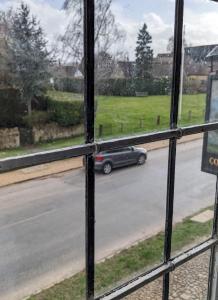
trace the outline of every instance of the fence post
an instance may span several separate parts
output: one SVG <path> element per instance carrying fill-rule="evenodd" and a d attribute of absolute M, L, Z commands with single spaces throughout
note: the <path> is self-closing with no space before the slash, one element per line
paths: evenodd
<path fill-rule="evenodd" d="M 99 137 L 102 137 L 103 135 L 103 125 L 101 123 L 99 126 Z"/>
<path fill-rule="evenodd" d="M 192 117 L 192 113 L 191 109 L 188 113 L 188 120 L 191 121 Z"/>
<path fill-rule="evenodd" d="M 159 126 L 160 124 L 160 115 L 158 115 L 157 118 L 156 125 Z"/>

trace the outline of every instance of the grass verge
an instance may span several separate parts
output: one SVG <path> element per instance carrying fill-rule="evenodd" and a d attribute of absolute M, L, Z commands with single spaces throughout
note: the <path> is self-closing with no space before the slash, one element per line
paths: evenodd
<path fill-rule="evenodd" d="M 101 291 L 114 285 L 137 272 L 143 271 L 149 267 L 162 261 L 163 253 L 163 248 L 164 234 L 160 233 L 155 236 L 150 238 L 135 245 L 96 265 L 96 291 Z M 85 285 L 85 273 L 83 271 L 44 291 L 36 295 L 32 296 L 27 300 L 79 300 L 84 299 Z M 212 221 L 209 221 L 203 224 L 192 221 L 187 217 L 184 221 L 174 226 L 172 241 L 172 250 L 177 251 L 199 239 L 210 235 L 212 226 Z"/>
<path fill-rule="evenodd" d="M 84 143 L 84 137 L 75 137 L 73 138 L 61 139 L 49 142 L 41 143 L 30 146 L 15 148 L 17 149 L 11 149 L 1 150 L 0 153 L 0 159 L 22 155 L 34 153 L 42 151 L 57 149 L 77 145 Z"/>

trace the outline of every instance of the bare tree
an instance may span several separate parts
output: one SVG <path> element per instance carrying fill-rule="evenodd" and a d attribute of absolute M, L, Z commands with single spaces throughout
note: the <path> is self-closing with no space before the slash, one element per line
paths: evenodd
<path fill-rule="evenodd" d="M 73 61 L 81 65 L 81 70 L 82 72 L 83 52 L 83 0 L 65 0 L 63 8 L 66 10 L 70 17 L 70 21 L 63 36 L 59 36 L 58 40 L 59 46 L 60 57 L 62 58 L 62 61 Z M 112 0 L 96 0 L 95 9 L 95 48 L 96 54 L 101 53 L 107 53 L 115 44 L 123 39 L 125 35 L 123 31 L 119 29 L 114 16 L 111 9 Z"/>

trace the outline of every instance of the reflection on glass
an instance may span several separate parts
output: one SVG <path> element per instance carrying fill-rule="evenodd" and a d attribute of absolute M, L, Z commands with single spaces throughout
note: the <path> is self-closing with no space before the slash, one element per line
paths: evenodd
<path fill-rule="evenodd" d="M 210 112 L 209 121 L 217 121 L 218 119 L 218 80 L 213 80 L 212 82 L 211 99 Z M 213 131 L 208 133 L 208 141 L 207 148 L 208 152 L 215 153 L 217 153 L 218 155 L 218 131 Z"/>

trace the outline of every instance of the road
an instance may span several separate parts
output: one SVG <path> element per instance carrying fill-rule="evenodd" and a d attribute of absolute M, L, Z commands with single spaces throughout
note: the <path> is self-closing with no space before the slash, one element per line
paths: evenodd
<path fill-rule="evenodd" d="M 84 268 L 84 220 L 85 208 L 84 170 L 80 169 L 72 172 L 1 188 L 0 201 L 0 300 L 21 299 L 25 296 L 44 288 Z M 107 176 L 96 174 L 96 259 L 99 260 L 108 255 L 141 239 L 149 236 L 161 230 L 164 226 L 167 174 L 167 164 L 168 150 L 166 148 L 149 152 L 146 165 L 120 169 Z M 214 200 L 215 190 L 215 179 L 213 175 L 205 174 L 200 171 L 201 157 L 201 140 L 178 145 L 176 176 L 175 203 L 174 222 L 180 221 L 184 217 L 212 204 Z"/>

